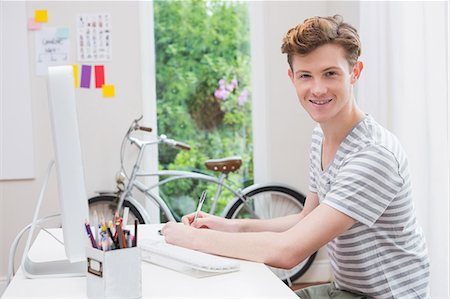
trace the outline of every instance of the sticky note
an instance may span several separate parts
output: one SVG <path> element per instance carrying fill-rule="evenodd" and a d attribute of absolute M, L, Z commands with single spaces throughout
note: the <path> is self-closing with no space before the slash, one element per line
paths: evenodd
<path fill-rule="evenodd" d="M 78 66 L 77 64 L 73 64 L 72 66 L 73 68 L 74 80 L 75 88 L 78 88 L 79 86 L 78 71 Z"/>
<path fill-rule="evenodd" d="M 94 65 L 95 73 L 95 80 L 96 88 L 102 88 L 102 84 L 103 86 L 105 84 L 104 75 L 104 66 L 102 65 L 96 65 L 95 67 Z"/>
<path fill-rule="evenodd" d="M 29 17 L 28 20 L 28 30 L 40 30 L 41 28 L 41 23 L 36 22 L 34 18 L 33 17 Z"/>
<path fill-rule="evenodd" d="M 48 22 L 48 11 L 46 10 L 35 10 L 35 22 L 38 22 L 43 23 Z"/>
<path fill-rule="evenodd" d="M 115 90 L 114 85 L 103 85 L 102 88 L 103 93 L 103 97 L 114 97 L 115 93 Z"/>
<path fill-rule="evenodd" d="M 81 82 L 80 87 L 83 88 L 90 88 L 91 74 L 91 66 L 89 65 L 82 65 L 81 76 Z"/>
<path fill-rule="evenodd" d="M 65 27 L 58 27 L 55 35 L 56 35 L 57 38 L 66 39 L 70 38 L 69 37 L 69 29 Z"/>

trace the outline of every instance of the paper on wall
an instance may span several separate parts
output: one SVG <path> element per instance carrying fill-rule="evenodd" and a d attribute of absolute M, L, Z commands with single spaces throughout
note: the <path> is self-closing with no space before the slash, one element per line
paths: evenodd
<path fill-rule="evenodd" d="M 112 58 L 111 35 L 111 17 L 109 13 L 87 13 L 85 14 L 81 14 L 77 16 L 77 43 L 78 61 L 110 61 Z"/>
<path fill-rule="evenodd" d="M 68 28 L 62 27 L 44 27 L 35 33 L 35 45 L 36 55 L 35 59 L 36 63 L 36 75 L 47 75 L 47 68 L 50 66 L 69 64 L 69 54 L 70 44 L 68 32 Z"/>

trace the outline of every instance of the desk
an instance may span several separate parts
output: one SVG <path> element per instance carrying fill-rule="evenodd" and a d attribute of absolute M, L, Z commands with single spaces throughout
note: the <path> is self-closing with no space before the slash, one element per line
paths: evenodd
<path fill-rule="evenodd" d="M 196 278 L 142 261 L 142 298 L 286 298 L 299 299 L 296 295 L 263 264 L 246 261 L 240 261 L 241 271 L 202 278 Z M 19 268 L 17 273 L 3 295 L 2 299 L 13 298 L 86 298 L 86 277 L 26 279 Z M 37 237 L 30 251 L 29 255 L 32 260 L 41 261 L 52 259 L 65 259 L 64 247 L 42 230 Z M 139 230 L 139 236 L 144 237 L 149 234 L 156 234 L 161 225 L 140 225 Z M 62 239 L 61 229 L 49 229 L 52 233 Z"/>

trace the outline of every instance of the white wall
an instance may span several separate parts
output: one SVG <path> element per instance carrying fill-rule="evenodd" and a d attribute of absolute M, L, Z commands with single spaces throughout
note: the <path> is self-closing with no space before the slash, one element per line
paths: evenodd
<path fill-rule="evenodd" d="M 76 59 L 76 27 L 75 18 L 77 14 L 106 12 L 112 15 L 112 32 L 113 60 L 105 63 L 105 82 L 115 84 L 116 94 L 114 98 L 103 98 L 99 89 L 77 89 L 76 94 L 81 140 L 88 196 L 92 196 L 95 190 L 114 189 L 114 176 L 119 167 L 119 151 L 121 139 L 132 119 L 142 114 L 140 42 L 138 2 L 45 2 L 34 1 L 26 3 L 27 16 L 34 16 L 34 9 L 48 9 L 49 22 L 43 26 L 64 26 L 69 28 L 71 63 L 79 63 Z M 28 39 L 31 89 L 32 99 L 32 118 L 34 141 L 35 173 L 36 178 L 32 180 L 0 181 L 0 222 L 2 233 L 0 240 L 0 279 L 6 274 L 7 254 L 10 244 L 19 230 L 31 221 L 36 201 L 48 163 L 53 157 L 53 149 L 45 77 L 35 76 L 34 52 L 34 31 L 28 31 Z M 50 180 L 40 215 L 45 215 L 60 212 L 56 194 L 56 178 L 54 172 Z"/>

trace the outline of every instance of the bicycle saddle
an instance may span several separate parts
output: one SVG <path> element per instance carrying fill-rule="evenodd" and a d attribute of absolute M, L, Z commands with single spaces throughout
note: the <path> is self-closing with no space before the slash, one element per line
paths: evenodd
<path fill-rule="evenodd" d="M 238 170 L 242 164 L 242 160 L 241 157 L 235 156 L 234 157 L 230 157 L 219 159 L 212 159 L 205 161 L 205 166 L 210 170 L 225 173 L 233 172 Z"/>

